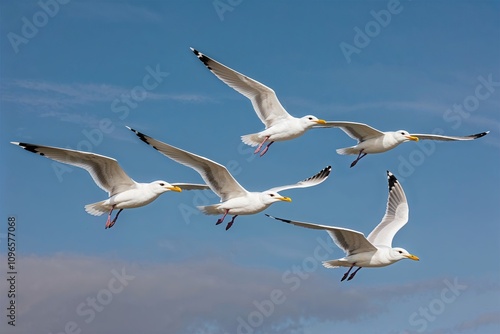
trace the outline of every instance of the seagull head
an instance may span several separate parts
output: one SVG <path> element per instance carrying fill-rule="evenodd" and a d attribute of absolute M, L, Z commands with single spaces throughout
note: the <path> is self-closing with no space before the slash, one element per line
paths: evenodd
<path fill-rule="evenodd" d="M 317 125 L 322 125 L 326 124 L 326 121 L 322 119 L 318 119 L 316 116 L 310 115 L 308 115 L 301 118 L 301 120 L 309 127 L 311 127 Z"/>
<path fill-rule="evenodd" d="M 268 205 L 279 201 L 291 202 L 293 200 L 289 197 L 286 197 L 281 195 L 277 192 L 271 191 L 266 191 L 261 193 L 261 200 L 264 204 Z"/>
<path fill-rule="evenodd" d="M 173 186 L 173 185 L 167 182 L 162 180 L 158 180 L 151 183 L 150 186 L 153 191 L 160 194 L 168 191 L 181 192 L 182 190 L 181 188 L 177 186 Z"/>
<path fill-rule="evenodd" d="M 398 141 L 403 142 L 410 141 L 419 141 L 419 138 L 415 136 L 410 135 L 407 131 L 403 130 L 399 130 L 395 132 L 395 135 L 398 140 Z"/>
<path fill-rule="evenodd" d="M 397 248 L 392 248 L 391 252 L 391 256 L 397 261 L 407 258 L 415 261 L 419 261 L 419 258 L 416 256 L 411 254 L 406 250 L 402 248 L 396 247 Z"/>

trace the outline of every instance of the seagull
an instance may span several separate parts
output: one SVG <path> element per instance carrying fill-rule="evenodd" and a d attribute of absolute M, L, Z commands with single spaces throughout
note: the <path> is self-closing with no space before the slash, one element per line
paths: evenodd
<path fill-rule="evenodd" d="M 467 136 L 448 136 L 429 134 L 411 134 L 404 130 L 382 132 L 366 124 L 353 122 L 340 122 L 330 121 L 325 123 L 322 127 L 338 127 L 346 133 L 350 137 L 358 141 L 357 145 L 345 148 L 337 149 L 337 153 L 343 155 L 353 155 L 358 154 L 357 158 L 353 161 L 350 167 L 354 167 L 360 159 L 368 154 L 375 153 L 382 153 L 394 148 L 403 142 L 425 140 L 450 141 L 462 141 L 478 139 L 488 134 L 489 131 Z"/>
<path fill-rule="evenodd" d="M 256 155 L 261 150 L 260 156 L 264 155 L 275 141 L 284 141 L 293 139 L 302 135 L 308 130 L 316 126 L 326 124 L 325 120 L 319 119 L 315 116 L 309 115 L 299 118 L 293 117 L 284 109 L 273 90 L 259 82 L 240 73 L 210 58 L 191 47 L 191 51 L 198 57 L 211 72 L 226 84 L 251 100 L 254 109 L 260 119 L 265 124 L 266 130 L 256 133 L 242 136 L 241 138 L 244 143 L 253 147 L 258 146 L 254 152 Z M 267 142 L 265 148 L 261 151 L 262 147 Z"/>
<path fill-rule="evenodd" d="M 331 166 L 328 166 L 315 175 L 295 184 L 277 187 L 272 188 L 262 192 L 250 192 L 241 186 L 223 165 L 203 157 L 180 149 L 157 140 L 129 127 L 127 127 L 137 135 L 141 140 L 154 148 L 167 157 L 179 163 L 192 168 L 197 171 L 213 192 L 220 197 L 222 203 L 205 206 L 198 206 L 199 210 L 206 214 L 211 215 L 223 214 L 223 216 L 217 220 L 216 225 L 220 225 L 228 214 L 234 215 L 226 227 L 226 231 L 233 225 L 235 218 L 239 215 L 250 215 L 261 212 L 267 208 L 272 204 L 280 201 L 291 202 L 291 198 L 280 195 L 280 191 L 289 189 L 311 187 L 319 184 L 327 179 L 331 171 Z"/>
<path fill-rule="evenodd" d="M 389 187 L 389 194 L 387 206 L 385 214 L 382 220 L 366 238 L 363 233 L 354 230 L 338 227 L 328 226 L 296 221 L 274 217 L 266 214 L 268 217 L 298 226 L 314 229 L 326 230 L 337 246 L 345 252 L 346 256 L 342 258 L 323 262 L 323 266 L 327 268 L 349 267 L 348 271 L 343 275 L 341 281 L 353 279 L 357 272 L 363 267 L 384 267 L 403 259 L 420 260 L 417 256 L 410 254 L 406 249 L 391 246 L 393 237 L 408 221 L 409 210 L 405 194 L 399 182 L 391 172 L 387 171 Z M 352 274 L 348 275 L 354 267 L 358 267 Z"/>
<path fill-rule="evenodd" d="M 85 208 L 86 212 L 95 216 L 100 216 L 104 213 L 108 213 L 105 229 L 111 228 L 115 223 L 120 213 L 124 209 L 140 207 L 149 204 L 157 198 L 163 193 L 168 191 L 181 192 L 183 188 L 184 190 L 201 189 L 207 189 L 208 185 L 184 183 L 170 183 L 160 180 L 149 183 L 138 183 L 131 179 L 123 170 L 115 159 L 105 156 L 92 153 L 41 145 L 18 142 L 10 142 L 13 144 L 33 153 L 41 155 L 56 161 L 85 169 L 91 176 L 96 184 L 103 190 L 108 192 L 109 198 L 102 201 L 86 205 Z M 112 210 L 119 209 L 113 220 L 111 220 Z"/>

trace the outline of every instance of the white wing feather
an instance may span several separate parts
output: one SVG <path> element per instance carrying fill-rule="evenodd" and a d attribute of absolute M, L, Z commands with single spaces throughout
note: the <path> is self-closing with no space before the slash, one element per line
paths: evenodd
<path fill-rule="evenodd" d="M 195 49 L 190 48 L 195 54 L 205 65 L 210 71 L 226 84 L 251 100 L 253 106 L 258 116 L 267 128 L 272 126 L 281 120 L 293 118 L 282 106 L 273 90 L 259 82 L 240 73 L 208 57 Z"/>
<path fill-rule="evenodd" d="M 129 177 L 119 165 L 115 159 L 108 157 L 92 153 L 54 147 L 26 143 L 14 142 L 10 142 L 29 151 L 59 162 L 75 166 L 87 170 L 97 185 L 105 191 L 107 191 L 110 197 L 116 194 L 136 187 L 137 183 Z"/>
<path fill-rule="evenodd" d="M 177 186 L 181 188 L 183 190 L 201 190 L 210 189 L 210 187 L 208 185 L 204 184 L 200 184 L 184 183 L 170 183 L 174 186 Z"/>
<path fill-rule="evenodd" d="M 302 188 L 314 186 L 319 184 L 325 181 L 328 177 L 331 171 L 331 166 L 327 166 L 318 173 L 313 176 L 299 182 L 295 184 L 276 187 L 269 189 L 269 191 L 279 192 L 283 190 L 295 188 Z"/>
<path fill-rule="evenodd" d="M 348 135 L 352 138 L 360 142 L 364 141 L 368 139 L 384 135 L 384 132 L 378 130 L 366 124 L 353 122 L 339 122 L 329 121 L 319 127 L 338 127 L 344 131 Z"/>
<path fill-rule="evenodd" d="M 448 136 L 429 134 L 411 134 L 411 136 L 413 136 L 417 137 L 421 140 L 427 140 L 448 141 L 459 141 L 474 140 L 482 137 L 488 134 L 489 132 L 490 131 L 485 131 L 487 132 L 484 132 L 467 136 Z"/>
<path fill-rule="evenodd" d="M 383 246 L 392 247 L 392 240 L 396 233 L 407 223 L 409 216 L 409 209 L 406 197 L 402 187 L 397 179 L 391 172 L 387 171 L 389 187 L 389 193 L 386 212 L 382 220 L 368 236 L 367 238 L 374 246 Z"/>
<path fill-rule="evenodd" d="M 221 198 L 221 201 L 226 201 L 232 198 L 244 196 L 248 193 L 234 178 L 224 166 L 206 158 L 183 150 L 157 140 L 131 128 L 127 127 L 137 135 L 140 139 L 160 152 L 169 158 L 179 163 L 192 168 L 197 171 L 210 188 Z"/>
<path fill-rule="evenodd" d="M 274 217 L 266 214 L 268 217 L 298 226 L 313 229 L 325 230 L 330 236 L 336 245 L 344 251 L 347 255 L 347 256 L 365 252 L 377 251 L 377 248 L 373 244 L 368 241 L 364 234 L 358 231 L 336 227 L 303 222 L 295 221 Z"/>

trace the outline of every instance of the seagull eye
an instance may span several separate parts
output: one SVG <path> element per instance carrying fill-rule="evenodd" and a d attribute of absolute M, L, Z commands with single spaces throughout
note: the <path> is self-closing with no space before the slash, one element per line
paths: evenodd
<path fill-rule="evenodd" d="M 270 194 L 271 198 L 272 197 L 276 196 L 274 194 Z"/>
<path fill-rule="evenodd" d="M 158 183 L 161 185 L 159 186 L 164 186 L 166 184 L 162 183 Z"/>
<path fill-rule="evenodd" d="M 307 118 L 310 120 L 313 120 L 313 118 L 311 117 Z"/>
<path fill-rule="evenodd" d="M 401 251 L 397 251 L 401 254 L 404 252 Z"/>

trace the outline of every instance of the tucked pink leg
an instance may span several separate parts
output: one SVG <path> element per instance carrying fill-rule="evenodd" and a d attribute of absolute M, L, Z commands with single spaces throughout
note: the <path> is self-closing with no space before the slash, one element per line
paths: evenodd
<path fill-rule="evenodd" d="M 119 215 L 123 210 L 124 209 L 120 209 L 113 220 L 111 222 L 108 227 L 109 228 L 113 227 L 115 223 L 116 222 Z"/>
<path fill-rule="evenodd" d="M 261 157 L 267 152 L 269 148 L 274 142 L 275 141 L 271 142 L 270 142 L 261 153 L 260 155 Z"/>
<path fill-rule="evenodd" d="M 230 210 L 226 210 L 223 216 L 217 220 L 216 225 L 218 225 L 222 223 L 227 215 L 229 211 Z"/>
<path fill-rule="evenodd" d="M 105 225 L 105 229 L 109 228 L 111 224 L 111 217 L 112 211 L 115 209 L 113 208 L 109 211 L 107 221 Z"/>
<path fill-rule="evenodd" d="M 257 154 L 261 149 L 263 145 L 269 138 L 269 136 L 266 136 L 264 140 L 260 143 L 254 152 L 254 154 Z"/>

